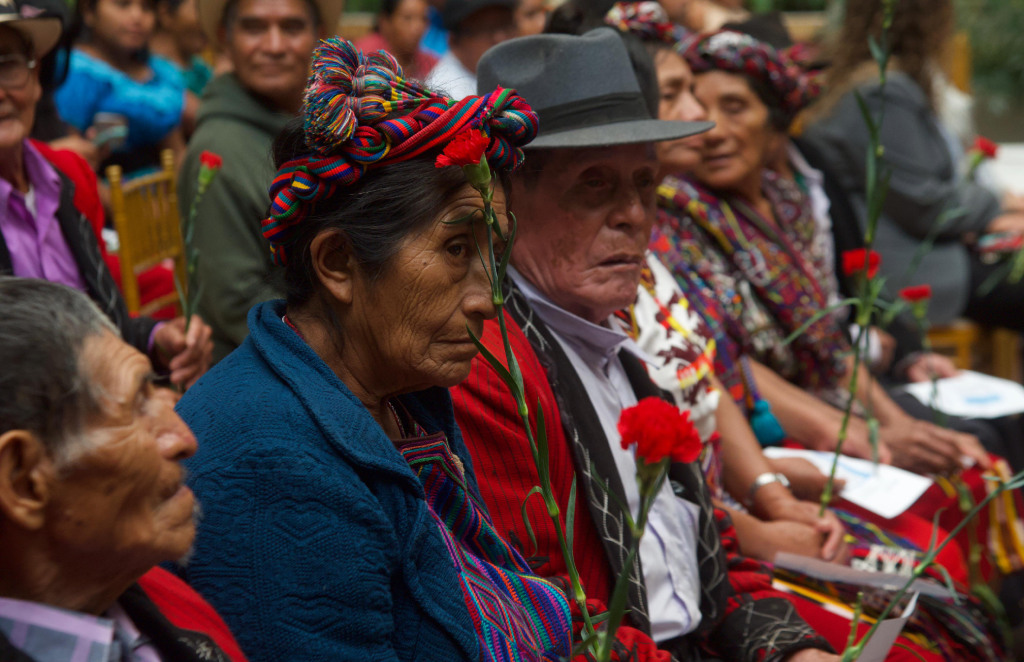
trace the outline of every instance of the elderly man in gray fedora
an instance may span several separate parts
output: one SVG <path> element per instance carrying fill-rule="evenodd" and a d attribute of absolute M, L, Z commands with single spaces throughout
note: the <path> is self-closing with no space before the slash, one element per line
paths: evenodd
<path fill-rule="evenodd" d="M 664 396 L 647 376 L 643 363 L 650 360 L 610 318 L 635 300 L 654 218 L 658 166 L 652 144 L 708 130 L 710 123 L 652 120 L 621 39 L 606 27 L 581 36 L 545 35 L 516 39 L 493 48 L 482 59 L 478 70 L 480 90 L 498 85 L 516 89 L 540 115 L 540 133 L 529 149 L 525 165 L 512 181 L 510 195 L 518 221 L 506 288 L 506 319 L 522 368 L 530 407 L 539 402 L 547 426 L 551 482 L 562 503 L 568 498 L 574 469 L 579 488 L 574 528 L 576 556 L 588 598 L 606 603 L 616 576 L 629 575 L 629 626 L 618 642 L 652 655 L 653 643 L 679 660 L 811 661 L 836 659 L 827 643 L 799 617 L 793 602 L 772 590 L 770 574 L 736 555 L 730 520 L 714 508 L 699 464 L 676 464 L 655 501 L 636 563 L 625 567 L 631 537 L 617 502 L 638 507 L 635 457 L 622 448 L 616 425 L 622 410 L 649 396 Z M 481 477 L 480 488 L 500 529 L 510 529 L 518 540 L 529 540 L 517 509 L 538 480 L 513 400 L 489 364 L 477 357 L 470 377 L 453 392 L 457 418 Z M 541 573 L 558 580 L 565 566 L 548 519 L 531 517 L 537 536 Z M 484 329 L 484 342 L 500 356 L 502 344 L 493 319 Z"/>

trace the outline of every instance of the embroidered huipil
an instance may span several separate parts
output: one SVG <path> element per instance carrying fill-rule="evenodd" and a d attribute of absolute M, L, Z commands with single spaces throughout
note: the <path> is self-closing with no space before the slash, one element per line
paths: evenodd
<path fill-rule="evenodd" d="M 636 461 L 632 452 L 621 447 L 617 424 L 622 409 L 637 404 L 634 392 L 618 357 L 619 350 L 625 349 L 647 363 L 656 363 L 641 351 L 610 317 L 608 327 L 593 324 L 556 306 L 529 284 L 512 266 L 507 270 L 536 313 L 549 327 L 567 355 L 585 387 L 598 416 L 616 464 L 629 506 L 635 516 L 640 505 L 636 476 Z M 651 636 L 656 641 L 663 641 L 692 632 L 701 622 L 699 574 L 696 559 L 698 507 L 689 501 L 676 497 L 667 481 L 654 502 L 640 546 L 640 557 L 651 620 Z"/>
<path fill-rule="evenodd" d="M 416 425 L 416 436 L 397 442 L 398 449 L 423 484 L 427 502 L 458 573 L 466 605 L 479 638 L 483 662 L 554 661 L 569 656 L 571 649 L 571 624 L 567 602 L 561 591 L 546 580 L 534 575 L 526 561 L 498 534 L 484 509 L 467 490 L 462 462 L 450 451 L 443 433 L 429 434 Z"/>

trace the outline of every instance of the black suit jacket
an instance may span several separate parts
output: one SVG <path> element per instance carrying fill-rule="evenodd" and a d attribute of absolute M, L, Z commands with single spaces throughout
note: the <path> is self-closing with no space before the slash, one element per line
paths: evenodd
<path fill-rule="evenodd" d="M 149 354 L 149 338 L 156 323 L 153 319 L 143 317 L 133 318 L 129 316 L 123 297 L 102 257 L 96 237 L 89 222 L 73 205 L 74 185 L 63 173 L 58 172 L 61 181 L 60 200 L 56 215 L 59 225 L 86 286 L 86 292 L 119 330 L 124 340 L 145 354 Z M 4 238 L 0 232 L 0 274 L 13 275 L 11 256 Z"/>

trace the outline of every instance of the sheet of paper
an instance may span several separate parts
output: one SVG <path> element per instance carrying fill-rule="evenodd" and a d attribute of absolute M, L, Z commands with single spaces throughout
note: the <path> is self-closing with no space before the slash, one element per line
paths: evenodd
<path fill-rule="evenodd" d="M 918 596 L 915 592 L 900 618 L 889 618 L 881 623 L 873 636 L 865 645 L 859 658 L 859 662 L 884 662 L 899 635 L 915 609 Z"/>
<path fill-rule="evenodd" d="M 955 377 L 937 380 L 938 389 L 935 404 L 936 408 L 950 415 L 968 418 L 995 418 L 1024 412 L 1024 386 L 1015 382 L 971 371 L 964 371 Z M 907 385 L 903 388 L 926 405 L 932 405 L 932 382 L 922 382 Z"/>
<path fill-rule="evenodd" d="M 851 502 L 885 518 L 890 519 L 902 513 L 917 501 L 932 484 L 932 479 L 886 465 L 876 465 L 871 461 L 841 456 L 836 476 L 847 481 L 840 495 Z M 834 456 L 831 452 L 771 447 L 763 449 L 768 458 L 789 457 L 800 457 L 808 460 L 826 475 L 830 472 Z"/>

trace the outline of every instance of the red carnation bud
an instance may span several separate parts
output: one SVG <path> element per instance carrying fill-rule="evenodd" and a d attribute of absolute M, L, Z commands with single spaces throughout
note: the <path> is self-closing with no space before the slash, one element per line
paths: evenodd
<path fill-rule="evenodd" d="M 204 150 L 200 156 L 200 165 L 213 170 L 219 170 L 222 166 L 222 157 L 215 153 Z"/>
<path fill-rule="evenodd" d="M 910 286 L 904 288 L 899 291 L 899 296 L 909 303 L 916 303 L 925 301 L 931 298 L 932 292 L 931 286 L 927 284 Z"/>
<path fill-rule="evenodd" d="M 877 252 L 862 248 L 844 251 L 842 255 L 842 267 L 844 275 L 851 276 L 865 271 L 868 279 L 874 278 L 877 272 L 880 262 L 880 257 Z"/>
<path fill-rule="evenodd" d="M 690 411 L 682 411 L 677 407 L 657 397 L 646 397 L 635 406 L 622 410 L 617 428 L 620 434 L 622 447 L 627 449 L 636 444 L 636 455 L 648 465 L 655 464 L 669 456 L 674 462 L 690 463 L 698 458 L 702 449 L 702 443 L 699 435 L 690 419 Z"/>
<path fill-rule="evenodd" d="M 978 136 L 975 140 L 973 147 L 973 149 L 988 158 L 993 159 L 997 157 L 998 145 L 991 140 L 981 136 Z"/>
<path fill-rule="evenodd" d="M 446 146 L 435 162 L 436 167 L 478 165 L 481 160 L 490 141 L 488 137 L 481 131 L 477 129 L 469 129 L 461 132 Z"/>

